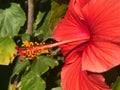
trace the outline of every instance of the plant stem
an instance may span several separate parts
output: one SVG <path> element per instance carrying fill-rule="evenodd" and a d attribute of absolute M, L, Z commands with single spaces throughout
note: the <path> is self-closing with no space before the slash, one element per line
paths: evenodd
<path fill-rule="evenodd" d="M 27 33 L 31 35 L 33 34 L 33 29 L 32 31 L 33 27 L 33 22 L 34 18 L 33 20 L 34 16 L 33 18 L 34 12 L 34 0 L 28 0 L 28 18 L 27 29 Z"/>

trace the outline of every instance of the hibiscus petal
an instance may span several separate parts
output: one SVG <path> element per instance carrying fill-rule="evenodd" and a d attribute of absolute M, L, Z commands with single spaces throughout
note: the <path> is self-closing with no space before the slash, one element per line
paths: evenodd
<path fill-rule="evenodd" d="M 74 9 L 75 8 L 70 8 L 74 6 L 75 0 L 70 0 L 70 2 L 69 6 L 68 11 L 67 11 L 65 16 L 64 19 L 63 18 L 55 28 L 52 35 L 53 37 L 54 38 L 58 41 L 70 40 L 71 39 L 78 38 L 86 36 L 89 36 L 89 31 L 87 26 L 84 21 L 80 18 L 81 17 L 77 15 Z M 83 6 L 84 3 L 83 0 L 81 5 Z M 82 15 L 81 16 L 82 18 Z"/>
<path fill-rule="evenodd" d="M 86 70 L 94 72 L 103 72 L 115 66 L 120 64 L 120 54 L 119 56 L 120 51 L 119 48 L 120 50 L 120 46 L 117 45 L 112 43 L 104 42 L 97 42 L 93 43 L 93 42 L 87 46 L 87 49 L 86 47 L 83 53 L 82 60 L 82 69 L 85 70 Z"/>
<path fill-rule="evenodd" d="M 79 18 L 79 17 L 75 12 L 73 8 L 69 8 L 64 18 L 64 20 L 63 18 L 55 28 L 52 34 L 52 36 L 55 40 L 59 41 L 63 41 L 79 38 L 85 37 L 87 36 L 88 38 L 89 34 L 89 31 L 87 26 L 84 21 Z M 86 42 L 86 40 L 84 41 L 81 42 L 81 41 L 69 43 L 64 45 L 60 45 L 63 47 L 61 47 L 63 52 L 64 57 L 66 53 L 67 54 L 70 50 L 74 48 L 80 44 L 84 42 Z M 71 0 L 70 3 L 69 7 L 73 6 L 74 4 L 74 0 Z"/>
<path fill-rule="evenodd" d="M 83 70 L 87 70 L 95 72 L 103 72 L 108 70 L 115 66 L 120 64 L 120 54 L 119 56 L 120 50 L 120 1 L 118 0 L 96 0 L 96 2 L 92 2 L 92 0 L 82 9 L 85 16 L 85 18 L 89 26 L 90 31 L 91 35 L 91 39 L 88 45 L 84 51 L 82 58 L 82 68 Z"/>
<path fill-rule="evenodd" d="M 78 20 L 80 19 L 76 17 L 78 16 L 71 15 L 68 11 L 64 19 L 59 22 L 59 23 L 55 28 L 53 32 L 53 35 L 52 36 L 55 40 L 60 41 L 64 41 L 73 39 L 85 37 L 87 36 L 87 37 L 89 36 L 89 32 L 87 26 L 85 24 L 81 23 L 82 22 Z M 60 47 L 65 50 L 62 50 L 63 52 L 64 57 L 65 55 L 66 54 L 72 49 L 82 43 L 88 41 L 86 40 L 84 41 L 81 42 L 81 41 L 69 43 L 61 46 L 63 47 Z M 69 14 L 69 18 L 68 16 Z"/>
<path fill-rule="evenodd" d="M 86 2 L 82 4 L 81 2 L 78 3 L 78 0 L 71 0 L 69 9 L 68 10 L 65 16 L 56 27 L 53 33 L 53 38 L 57 40 L 57 41 L 61 41 L 68 40 L 76 38 L 81 38 L 85 36 L 89 36 L 89 30 L 91 34 L 91 39 L 88 43 L 88 44 L 78 41 L 79 42 L 70 43 L 63 45 L 59 46 L 62 48 L 62 53 L 64 54 L 65 60 L 65 64 L 63 68 L 62 69 L 61 78 L 62 76 L 62 82 L 61 82 L 63 90 L 110 90 L 108 86 L 105 84 L 104 79 L 100 74 L 90 73 L 81 70 L 88 70 L 92 71 L 99 72 L 99 65 L 100 67 L 100 71 L 104 71 L 107 68 L 107 70 L 109 66 L 108 67 L 106 65 L 109 65 L 111 67 L 111 63 L 108 62 L 110 58 L 110 60 L 115 59 L 113 60 L 118 59 L 118 57 L 114 58 L 113 57 L 111 53 L 115 53 L 113 54 L 116 55 L 115 50 L 119 48 L 118 45 L 113 44 L 115 43 L 110 43 L 114 38 L 111 39 L 111 36 L 114 37 L 115 37 L 115 35 L 111 35 L 109 31 L 108 33 L 109 29 L 107 32 L 103 33 L 104 32 L 104 28 L 101 24 L 101 28 L 98 28 L 97 25 L 100 27 L 100 23 L 98 22 L 103 23 L 101 19 L 106 20 L 101 17 L 100 20 L 97 18 L 97 14 L 102 14 L 100 13 L 102 10 L 97 10 L 98 12 L 99 13 L 95 12 L 94 8 L 96 8 L 98 9 L 99 7 L 100 6 L 105 3 L 105 0 L 101 0 L 101 2 L 97 0 L 90 0 L 90 1 L 86 3 Z M 110 57 L 108 58 L 102 58 L 100 53 L 102 53 L 106 56 L 104 57 Z M 106 28 L 107 31 L 107 26 L 110 27 L 109 26 L 109 22 L 108 25 L 104 25 Z M 103 64 L 103 60 L 105 63 L 104 66 L 100 66 Z M 99 6 L 97 8 L 96 3 L 99 2 L 97 5 Z M 76 9 L 80 6 L 78 5 L 81 5 L 79 9 Z M 117 38 L 114 42 L 118 41 Z M 84 0 L 79 0 L 79 1 L 83 1 Z M 93 19 L 93 16 L 94 17 L 96 18 Z M 102 59 L 101 63 L 100 61 L 101 59 Z M 93 21 L 96 19 L 98 19 L 97 20 Z M 105 53 L 108 52 L 109 50 L 109 53 Z M 102 4 L 99 3 L 103 2 L 102 3 Z M 90 8 L 90 9 L 88 8 L 89 6 Z M 92 13 L 90 13 L 91 10 Z M 95 13 L 96 13 L 95 16 L 94 13 Z M 99 20 L 99 21 L 100 22 L 96 21 Z M 97 30 L 95 29 L 96 27 L 97 29 Z M 113 31 L 113 29 L 110 30 Z M 95 61 L 92 60 L 96 59 L 95 60 Z M 78 10 L 81 9 L 80 11 Z M 115 64 L 116 66 L 116 61 Z M 111 0 L 107 0 L 109 1 Z M 107 46 L 108 44 L 108 48 Z M 111 50 L 112 48 L 112 52 Z M 82 52 L 83 50 L 83 54 Z M 81 59 L 82 57 L 82 61 Z"/>
<path fill-rule="evenodd" d="M 67 19 L 62 19 L 64 20 L 61 20 L 59 24 L 58 24 L 54 30 L 53 34 L 53 38 L 54 38 L 58 41 L 70 40 L 71 39 L 78 38 L 86 36 L 89 36 L 89 33 L 87 28 L 84 24 L 80 23 L 80 24 L 76 22 L 71 22 L 71 21 Z"/>
<path fill-rule="evenodd" d="M 73 9 L 75 12 L 79 17 L 80 18 L 84 20 L 85 20 L 84 17 L 82 9 L 84 7 L 88 4 L 90 0 L 71 0 L 71 4 L 70 2 L 71 6 L 70 4 L 70 9 Z M 71 7 L 72 7 L 72 8 L 71 8 Z"/>
<path fill-rule="evenodd" d="M 64 90 L 111 90 L 106 84 L 103 77 L 101 75 L 92 73 L 87 73 L 86 71 L 82 71 L 81 66 L 81 57 L 78 53 L 77 55 L 77 52 L 73 52 L 70 54 L 69 55 L 66 59 L 68 59 L 66 60 L 70 59 L 69 61 L 71 60 L 75 62 L 69 63 L 65 63 L 64 68 L 63 66 L 61 76 L 62 80 L 61 84 L 63 89 Z"/>

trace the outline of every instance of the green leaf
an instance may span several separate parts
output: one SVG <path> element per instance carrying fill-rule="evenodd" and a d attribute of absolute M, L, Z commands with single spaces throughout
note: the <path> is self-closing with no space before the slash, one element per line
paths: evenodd
<path fill-rule="evenodd" d="M 66 14 L 67 6 L 69 6 L 65 3 L 64 3 L 61 2 L 65 2 L 63 1 L 57 2 L 52 0 L 52 4 L 51 7 L 52 5 L 51 11 L 47 12 L 39 12 L 35 21 L 34 26 L 33 24 L 34 30 L 34 36 L 38 37 L 41 41 L 43 39 L 44 40 L 50 37 L 51 37 L 51 36 L 53 29 L 58 22 L 63 16 L 64 18 L 65 12 Z M 59 3 L 63 3 L 62 4 L 61 4 Z"/>
<path fill-rule="evenodd" d="M 18 60 L 15 66 L 13 71 L 12 76 L 16 74 L 18 74 L 22 71 L 28 66 L 30 65 L 30 62 L 27 60 L 23 60 L 25 61 L 21 62 Z M 18 59 L 19 59 L 19 58 L 18 57 Z"/>
<path fill-rule="evenodd" d="M 0 38 L 3 37 L 1 38 L 8 36 L 12 36 L 17 35 L 19 31 L 21 26 L 23 26 L 26 19 L 24 11 L 22 9 L 19 4 L 11 3 L 11 6 L 8 8 L 4 10 L 2 9 L 0 9 Z"/>
<path fill-rule="evenodd" d="M 120 77 L 118 77 L 116 81 L 113 83 L 112 82 L 111 88 L 112 86 L 112 90 L 120 90 Z"/>
<path fill-rule="evenodd" d="M 30 62 L 27 60 L 25 60 L 22 62 L 19 61 L 19 58 L 14 59 L 17 60 L 17 61 L 13 70 L 12 74 L 10 78 L 9 87 L 8 85 L 8 90 L 16 90 L 16 87 L 14 87 L 14 84 L 16 84 L 18 85 L 20 81 L 18 80 L 21 80 L 21 75 L 23 74 L 20 74 L 24 72 L 25 73 L 29 70 L 30 66 Z M 23 57 L 23 59 L 24 59 L 24 58 Z M 18 83 L 16 83 L 16 82 L 17 82 Z"/>
<path fill-rule="evenodd" d="M 60 87 L 55 87 L 57 88 L 53 88 L 50 90 L 62 90 L 62 88 Z"/>
<path fill-rule="evenodd" d="M 53 0 L 51 1 L 55 1 L 60 4 L 68 4 L 69 2 L 69 0 Z"/>
<path fill-rule="evenodd" d="M 24 76 L 21 81 L 21 90 L 45 90 L 45 84 L 44 80 L 40 78 L 39 74 L 37 74 L 32 71 L 28 72 L 30 73 L 26 73 L 28 74 Z"/>
<path fill-rule="evenodd" d="M 25 33 L 26 34 L 22 34 L 21 37 L 22 41 L 27 41 L 25 40 L 30 41 L 30 35 Z"/>
<path fill-rule="evenodd" d="M 68 4 L 54 1 L 52 1 L 51 7 L 52 5 L 51 12 L 50 23 L 50 27 L 53 31 L 53 29 L 61 18 L 63 18 L 65 14 L 68 7 Z"/>
<path fill-rule="evenodd" d="M 36 19 L 33 25 L 34 30 L 37 29 L 37 28 L 39 24 L 42 20 L 43 16 L 44 18 L 45 12 L 41 12 L 39 11 Z"/>
<path fill-rule="evenodd" d="M 1 38 L 0 41 L 0 64 L 3 65 L 8 65 L 9 64 L 11 59 L 13 58 L 13 54 L 16 53 L 15 47 L 16 45 L 11 37 L 4 37 L 6 38 Z"/>
<path fill-rule="evenodd" d="M 34 27 L 34 36 L 38 37 L 40 40 L 43 39 L 45 40 L 46 39 L 49 37 L 51 37 L 52 30 L 51 30 L 49 25 L 49 21 L 51 14 L 50 12 L 39 12 L 37 16 L 37 19 L 35 20 Z"/>
<path fill-rule="evenodd" d="M 39 74 L 40 75 L 44 74 L 47 70 L 48 72 L 48 70 L 50 67 L 53 68 L 58 65 L 58 62 L 51 58 L 44 56 L 39 56 L 41 57 L 37 57 L 36 61 L 35 59 L 32 66 L 31 65 L 31 70 L 34 71 L 34 72 Z"/>
<path fill-rule="evenodd" d="M 21 89 L 24 90 L 45 90 L 46 84 L 45 86 L 45 81 L 41 78 L 41 74 L 42 75 L 46 72 L 47 72 L 50 67 L 53 68 L 58 65 L 58 62 L 55 61 L 51 58 L 45 56 L 42 56 L 38 57 L 34 60 L 32 66 L 31 64 L 31 68 L 30 71 L 26 74 L 23 75 L 21 81 L 22 85 L 21 83 Z"/>

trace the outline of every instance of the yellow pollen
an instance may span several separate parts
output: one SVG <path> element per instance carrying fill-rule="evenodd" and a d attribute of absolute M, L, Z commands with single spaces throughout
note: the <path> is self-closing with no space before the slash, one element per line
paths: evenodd
<path fill-rule="evenodd" d="M 44 50 L 39 49 L 40 46 L 44 46 L 45 44 L 45 42 L 37 43 L 39 42 L 33 42 L 23 41 L 22 48 L 23 48 L 23 52 L 24 52 L 27 60 L 29 60 L 33 59 L 38 56 L 42 54 L 48 54 L 49 53 L 48 49 L 42 49 Z"/>

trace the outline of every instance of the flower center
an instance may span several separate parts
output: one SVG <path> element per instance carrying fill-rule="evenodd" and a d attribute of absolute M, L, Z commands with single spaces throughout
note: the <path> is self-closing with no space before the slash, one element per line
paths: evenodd
<path fill-rule="evenodd" d="M 27 60 L 31 60 L 38 56 L 42 54 L 48 54 L 49 52 L 49 50 L 47 49 L 54 47 L 64 44 L 78 41 L 84 42 L 90 38 L 88 37 L 84 37 L 80 38 L 74 39 L 64 41 L 60 41 L 52 44 L 46 45 L 45 42 L 37 43 L 39 42 L 32 42 L 24 41 L 22 45 L 22 47 L 18 48 L 17 46 L 16 49 L 18 52 L 18 54 L 14 54 L 14 56 L 20 55 L 20 60 L 22 60 L 22 57 L 25 56 Z"/>

